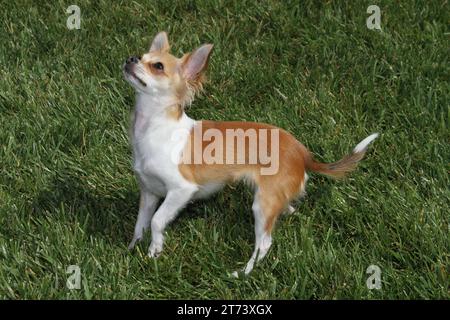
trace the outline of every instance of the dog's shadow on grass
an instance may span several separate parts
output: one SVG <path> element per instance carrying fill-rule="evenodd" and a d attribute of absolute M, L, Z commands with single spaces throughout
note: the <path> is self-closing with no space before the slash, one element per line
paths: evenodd
<path fill-rule="evenodd" d="M 99 190 L 89 183 L 86 177 L 71 175 L 60 176 L 56 175 L 31 203 L 31 214 L 36 217 L 45 216 L 60 220 L 60 222 L 71 225 L 80 224 L 87 235 L 106 238 L 112 244 L 125 247 L 132 237 L 139 207 L 139 192 L 138 187 L 115 191 L 112 187 L 106 190 L 104 186 Z M 233 197 L 233 203 L 227 208 L 222 207 L 231 198 L 229 188 L 224 191 L 204 200 L 197 200 L 188 204 L 180 214 L 179 218 L 174 221 L 168 229 L 182 230 L 190 219 L 201 217 L 213 219 L 219 219 L 218 224 L 222 224 L 224 217 L 219 215 L 226 214 L 227 224 L 245 224 L 247 229 L 253 230 L 251 212 L 246 212 L 245 219 L 239 216 L 242 210 L 251 211 L 251 200 L 239 192 L 241 198 Z M 236 240 L 250 240 L 254 237 L 251 232 L 243 236 L 239 230 L 230 230 Z M 238 212 L 230 217 L 229 213 L 221 211 L 231 211 Z M 244 198 L 248 204 L 237 203 Z"/>
<path fill-rule="evenodd" d="M 31 211 L 34 216 L 51 216 L 51 219 L 57 219 L 70 224 L 78 223 L 82 225 L 84 230 L 88 235 L 108 237 L 113 242 L 122 243 L 130 240 L 132 235 L 134 219 L 137 217 L 137 208 L 139 201 L 139 194 L 137 190 L 117 191 L 113 191 L 112 187 L 108 190 L 99 190 L 89 183 L 86 177 L 71 175 L 59 176 L 52 179 L 44 190 L 40 191 L 31 204 Z"/>

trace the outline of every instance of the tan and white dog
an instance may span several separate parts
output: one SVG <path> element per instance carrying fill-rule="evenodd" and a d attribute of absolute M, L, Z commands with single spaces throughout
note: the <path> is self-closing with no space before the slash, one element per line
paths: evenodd
<path fill-rule="evenodd" d="M 169 53 L 169 44 L 166 32 L 160 32 L 154 39 L 149 50 L 141 57 L 128 57 L 123 68 L 125 78 L 136 89 L 136 102 L 131 131 L 135 171 L 140 185 L 140 207 L 132 241 L 128 247 L 132 249 L 150 226 L 152 239 L 148 255 L 156 258 L 163 250 L 163 234 L 166 227 L 190 200 L 207 196 L 217 191 L 226 183 L 242 179 L 254 186 L 255 194 L 252 209 L 255 221 L 255 249 L 244 270 L 247 275 L 253 268 L 254 264 L 266 255 L 272 243 L 271 233 L 278 216 L 285 210 L 293 211 L 289 203 L 304 192 L 307 179 L 307 171 L 317 172 L 334 177 L 341 177 L 353 170 L 364 155 L 368 146 L 378 135 L 373 134 L 363 140 L 354 148 L 353 152 L 337 162 L 328 164 L 315 161 L 309 151 L 290 134 L 282 129 L 263 123 L 237 122 L 196 121 L 186 115 L 183 108 L 192 102 L 196 93 L 201 90 L 209 57 L 213 46 L 206 44 L 179 59 Z M 157 208 L 158 201 L 163 198 L 162 204 Z"/>

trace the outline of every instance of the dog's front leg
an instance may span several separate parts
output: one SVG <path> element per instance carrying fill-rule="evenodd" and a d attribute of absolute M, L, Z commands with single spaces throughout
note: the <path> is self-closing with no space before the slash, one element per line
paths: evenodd
<path fill-rule="evenodd" d="M 158 256 L 162 252 L 164 238 L 163 233 L 166 227 L 171 221 L 175 219 L 180 210 L 187 204 L 197 190 L 197 187 L 193 186 L 188 186 L 186 187 L 169 190 L 165 199 L 154 215 L 151 222 L 152 240 L 149 250 L 148 255 L 153 258 Z"/>
<path fill-rule="evenodd" d="M 141 240 L 145 231 L 147 230 L 150 225 L 150 222 L 155 211 L 160 198 L 142 188 L 141 187 L 140 202 L 139 211 L 137 221 L 135 226 L 134 235 L 132 240 L 128 247 L 130 250 L 134 248 L 135 244 Z"/>

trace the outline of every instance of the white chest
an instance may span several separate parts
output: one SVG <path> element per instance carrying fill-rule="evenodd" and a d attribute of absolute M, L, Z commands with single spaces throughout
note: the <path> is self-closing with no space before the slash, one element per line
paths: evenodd
<path fill-rule="evenodd" d="M 180 162 L 182 151 L 187 142 L 192 128 L 195 122 L 184 114 L 178 121 L 170 120 L 171 121 L 154 119 L 151 121 L 144 119 L 136 119 L 133 130 L 133 139 L 134 169 L 141 185 L 149 191 L 160 196 L 165 196 L 168 190 L 187 183 L 178 170 L 178 166 Z"/>

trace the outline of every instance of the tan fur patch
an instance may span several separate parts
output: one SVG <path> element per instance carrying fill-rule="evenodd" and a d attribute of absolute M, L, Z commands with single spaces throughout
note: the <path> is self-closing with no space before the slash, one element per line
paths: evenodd
<path fill-rule="evenodd" d="M 170 107 L 166 110 L 166 112 L 167 116 L 172 119 L 175 120 L 179 120 L 181 117 L 183 113 L 183 109 L 181 105 L 175 105 Z"/>
<path fill-rule="evenodd" d="M 250 143 L 245 145 L 245 164 L 239 164 L 216 164 L 210 164 L 180 163 L 179 168 L 182 175 L 188 180 L 197 184 L 202 185 L 212 182 L 229 182 L 244 178 L 249 179 L 257 186 L 263 210 L 266 217 L 266 230 L 270 231 L 277 217 L 292 199 L 299 195 L 305 174 L 305 157 L 308 153 L 305 147 L 286 131 L 267 124 L 250 122 L 227 122 L 201 121 L 203 133 L 209 129 L 217 129 L 226 137 L 226 130 L 253 129 L 257 132 L 262 129 L 279 129 L 279 150 L 270 150 L 271 143 L 267 143 L 268 153 L 279 152 L 279 171 L 273 175 L 262 175 L 260 169 L 265 166 L 259 161 L 255 164 L 249 164 L 250 153 L 256 150 L 250 150 Z M 189 159 L 194 159 L 196 153 L 202 155 L 204 151 L 213 141 L 202 141 L 199 147 L 195 147 L 194 134 L 195 127 L 191 133 L 189 142 L 185 147 L 183 155 L 190 154 Z"/>
<path fill-rule="evenodd" d="M 168 53 L 162 52 L 150 52 L 142 56 L 141 62 L 144 66 L 147 71 L 148 72 L 153 74 L 162 76 L 163 75 L 172 78 L 177 73 L 177 69 L 178 59 L 172 55 Z M 163 64 L 164 68 L 163 72 L 160 71 L 151 66 L 156 63 L 159 62 Z"/>
<path fill-rule="evenodd" d="M 179 59 L 167 52 L 155 51 L 157 52 L 148 52 L 142 56 L 141 61 L 146 71 L 156 77 L 161 76 L 168 77 L 171 81 L 171 85 L 174 89 L 174 94 L 177 98 L 182 108 L 193 100 L 194 96 L 203 89 L 203 84 L 206 80 L 204 73 L 200 73 L 197 79 L 188 81 L 184 80 L 181 74 L 181 69 L 183 65 L 187 60 L 191 54 L 186 54 L 181 58 Z M 162 63 L 164 67 L 163 71 L 154 68 L 153 65 L 158 62 Z"/>

